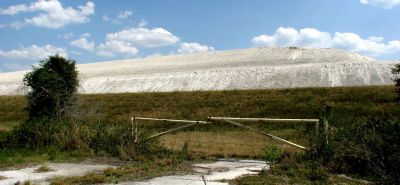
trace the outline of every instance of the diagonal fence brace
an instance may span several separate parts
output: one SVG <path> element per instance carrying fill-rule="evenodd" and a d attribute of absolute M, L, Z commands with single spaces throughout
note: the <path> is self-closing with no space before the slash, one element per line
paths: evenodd
<path fill-rule="evenodd" d="M 296 144 L 286 140 L 270 134 L 263 132 L 248 126 L 231 120 L 225 119 L 221 120 L 224 121 L 234 125 L 237 126 L 247 129 L 271 138 L 275 140 L 277 140 L 285 143 L 300 149 L 305 150 L 306 150 L 306 147 Z"/>
<path fill-rule="evenodd" d="M 150 136 L 148 138 L 138 141 L 141 142 L 146 141 L 160 136 L 173 132 L 179 130 L 190 127 L 194 126 L 200 123 L 196 122 L 195 123 L 191 123 L 186 125 L 171 129 L 157 134 Z"/>

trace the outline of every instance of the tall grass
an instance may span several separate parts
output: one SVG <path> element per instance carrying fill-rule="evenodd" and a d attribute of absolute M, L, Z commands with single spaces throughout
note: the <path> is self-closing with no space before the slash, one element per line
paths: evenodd
<path fill-rule="evenodd" d="M 329 120 L 331 130 L 326 134 L 331 138 L 329 147 L 321 145 L 322 150 L 328 151 L 323 162 L 326 167 L 336 172 L 355 173 L 359 175 L 370 175 L 350 168 L 362 167 L 363 161 L 372 165 L 382 163 L 385 168 L 373 174 L 384 173 L 373 178 L 380 179 L 390 177 L 398 179 L 396 168 L 392 164 L 397 164 L 398 144 L 387 148 L 387 141 L 394 143 L 398 138 L 398 125 L 400 118 L 400 106 L 394 102 L 396 95 L 395 87 L 389 86 L 371 86 L 368 87 L 308 88 L 269 90 L 258 90 L 191 92 L 148 93 L 102 94 L 79 95 L 77 111 L 72 113 L 69 120 L 54 122 L 43 120 L 27 122 L 27 124 L 19 125 L 28 119 L 24 108 L 26 104 L 25 98 L 21 96 L 0 96 L 0 140 L 11 138 L 7 144 L 14 146 L 22 146 L 36 148 L 44 147 L 49 145 L 65 151 L 78 150 L 89 150 L 98 154 L 105 153 L 124 158 L 130 158 L 136 155 L 138 151 L 146 153 L 151 149 L 158 149 L 158 151 L 165 152 L 158 142 L 146 143 L 146 146 L 132 144 L 133 140 L 132 129 L 128 121 L 129 117 L 134 116 L 199 120 L 203 120 L 210 116 L 251 117 L 290 118 L 321 118 L 324 114 L 323 106 L 327 104 L 332 107 L 332 116 Z M 286 139 L 294 139 L 302 144 L 311 144 L 306 140 L 313 127 L 308 126 L 304 127 L 282 123 L 263 125 L 256 123 L 250 123 L 254 127 L 271 132 Z M 207 131 L 207 135 L 195 132 L 191 133 L 197 140 L 203 136 L 207 136 L 203 140 L 208 140 L 217 132 L 232 131 L 233 127 L 229 125 L 217 122 L 216 124 L 192 128 L 186 130 Z M 146 138 L 149 133 L 173 127 L 178 125 L 141 122 L 140 127 L 141 137 Z M 192 142 L 174 141 L 165 137 L 164 143 L 176 143 L 173 147 L 181 151 L 183 158 L 189 158 L 188 151 L 200 144 Z M 200 153 L 216 153 L 213 147 L 203 148 Z M 271 158 L 279 158 L 274 149 L 266 150 Z M 234 137 L 228 134 L 225 138 L 231 138 L 238 144 L 237 140 L 243 140 L 243 137 Z M 356 144 L 361 141 L 368 141 L 372 147 Z M 247 156 L 250 154 L 237 151 L 237 156 Z M 322 179 L 323 175 L 316 177 L 311 175 L 309 179 Z M 185 139 L 189 137 L 185 133 L 177 136 Z M 219 155 L 231 152 L 220 149 Z M 390 157 L 390 160 L 379 158 L 383 155 Z M 328 159 L 341 165 L 326 162 Z M 261 138 L 257 146 L 261 146 L 263 142 Z M 306 174 L 314 174 L 313 170 Z M 390 135 L 390 130 L 396 134 Z M 369 120 L 378 120 L 373 123 Z M 383 128 L 379 125 L 388 126 Z M 216 142 L 212 139 L 210 143 Z M 379 120 L 389 120 L 383 122 Z M 390 171 L 386 169 L 395 169 Z"/>
<path fill-rule="evenodd" d="M 209 116 L 255 117 L 294 118 L 318 118 L 320 115 L 320 108 L 322 104 L 326 103 L 332 106 L 332 109 L 335 119 L 363 119 L 367 117 L 395 117 L 400 115 L 399 108 L 393 101 L 396 96 L 395 88 L 391 86 L 371 86 L 369 87 L 312 88 L 285 89 L 275 90 L 246 90 L 194 92 L 143 93 L 103 94 L 79 95 L 78 111 L 72 115 L 87 122 L 92 122 L 101 121 L 109 123 L 116 123 L 125 120 L 135 114 L 139 116 L 185 119 L 204 119 Z M 21 122 L 27 119 L 27 115 L 24 109 L 26 105 L 25 97 L 21 96 L 0 96 L 0 125 L 10 121 Z"/>

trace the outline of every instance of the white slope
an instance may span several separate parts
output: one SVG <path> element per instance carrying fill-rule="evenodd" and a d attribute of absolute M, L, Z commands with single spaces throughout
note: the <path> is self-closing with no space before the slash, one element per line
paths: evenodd
<path fill-rule="evenodd" d="M 191 91 L 246 89 L 289 88 L 302 87 L 328 87 L 378 85 L 392 84 L 391 76 L 391 69 L 394 63 L 382 62 L 358 54 L 332 49 L 271 48 L 253 48 L 182 55 L 175 55 L 118 61 L 104 62 L 77 65 L 80 78 L 80 93 L 107 93 Z M 26 71 L 19 72 L 0 73 L 0 95 L 22 94 L 27 91 L 22 86 L 21 80 Z"/>

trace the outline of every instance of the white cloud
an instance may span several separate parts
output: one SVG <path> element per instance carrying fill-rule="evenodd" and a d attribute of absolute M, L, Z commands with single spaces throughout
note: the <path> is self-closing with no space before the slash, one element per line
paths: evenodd
<path fill-rule="evenodd" d="M 382 42 L 384 41 L 384 38 L 382 37 L 370 36 L 372 37 L 368 37 L 368 40 L 374 41 L 375 42 L 379 42 L 377 43 Z"/>
<path fill-rule="evenodd" d="M 141 19 L 138 23 L 138 27 L 142 28 L 146 26 L 148 23 L 145 19 Z"/>
<path fill-rule="evenodd" d="M 327 32 L 323 32 L 313 28 L 307 28 L 299 30 L 292 28 L 287 28 L 281 27 L 276 30 L 274 34 L 270 35 L 261 35 L 257 36 L 252 39 L 252 43 L 256 46 L 276 46 L 280 47 L 293 46 L 305 47 L 314 48 L 336 48 L 356 52 L 375 57 L 389 54 L 394 53 L 400 52 L 400 41 L 391 41 L 387 43 L 383 43 L 384 38 L 380 37 L 370 37 L 366 39 L 361 38 L 360 36 L 354 33 L 345 33 L 337 32 L 333 34 L 333 35 Z"/>
<path fill-rule="evenodd" d="M 15 5 L 9 6 L 9 7 L 5 9 L 1 8 L 0 10 L 0 14 L 9 15 L 13 15 L 17 14 L 21 12 L 32 11 L 32 8 L 31 8 L 27 6 L 25 5 L 27 4 L 18 4 L 20 5 Z"/>
<path fill-rule="evenodd" d="M 73 37 L 74 37 L 74 33 L 73 32 L 69 32 L 63 35 L 59 35 L 56 37 L 60 38 L 63 38 L 67 40 Z"/>
<path fill-rule="evenodd" d="M 187 43 L 185 42 L 180 44 L 180 48 L 178 48 L 177 52 L 182 54 L 185 53 L 197 53 L 210 51 L 214 51 L 214 48 L 206 45 L 202 45 L 198 43 Z"/>
<path fill-rule="evenodd" d="M 106 34 L 105 42 L 100 44 L 97 48 L 97 54 L 100 56 L 114 57 L 119 55 L 123 55 L 126 57 L 130 57 L 135 56 L 138 52 L 138 48 L 152 48 L 166 46 L 176 44 L 180 39 L 168 31 L 162 28 L 157 28 L 151 29 L 140 27 L 138 28 L 132 28 L 124 29 L 118 32 Z"/>
<path fill-rule="evenodd" d="M 122 41 L 114 40 L 110 40 L 103 43 L 101 43 L 97 48 L 97 54 L 100 56 L 110 57 L 114 57 L 118 55 L 123 55 L 126 57 L 130 57 L 135 56 L 138 52 L 137 48 L 131 45 L 130 43 Z"/>
<path fill-rule="evenodd" d="M 14 22 L 8 25 L 8 26 L 12 28 L 19 29 L 24 26 L 27 25 L 21 22 Z"/>
<path fill-rule="evenodd" d="M 16 28 L 20 28 L 26 25 L 34 25 L 40 27 L 52 28 L 54 29 L 63 27 L 66 25 L 75 23 L 75 24 L 88 22 L 89 20 L 88 16 L 94 14 L 94 3 L 89 1 L 84 6 L 80 6 L 76 9 L 70 7 L 64 8 L 61 3 L 57 0 L 39 0 L 36 2 L 30 3 L 29 5 L 25 4 L 13 5 L 8 7 L 4 9 L 0 9 L 0 14 L 9 15 L 15 15 L 20 13 L 29 12 L 36 12 L 39 14 L 30 18 L 26 18 L 24 21 L 11 23 L 10 27 Z"/>
<path fill-rule="evenodd" d="M 89 42 L 86 38 L 82 37 L 82 38 L 75 40 L 71 41 L 70 44 L 76 47 L 87 50 L 92 51 L 94 50 L 95 44 L 92 40 L 92 42 Z"/>
<path fill-rule="evenodd" d="M 102 20 L 106 22 L 110 22 L 114 24 L 122 24 L 125 20 L 126 19 L 132 15 L 132 11 L 120 11 L 117 15 L 110 18 L 108 15 L 104 14 L 102 16 Z"/>
<path fill-rule="evenodd" d="M 91 33 L 86 33 L 88 32 L 84 33 L 79 37 L 88 38 L 91 36 Z"/>
<path fill-rule="evenodd" d="M 293 46 L 295 45 L 305 47 L 330 47 L 329 39 L 331 41 L 331 36 L 329 33 L 320 31 L 312 28 L 306 28 L 299 31 L 293 28 L 289 28 L 279 27 L 273 35 L 263 35 L 257 36 L 252 39 L 252 43 L 258 46 L 277 46 L 282 47 L 289 46 Z"/>
<path fill-rule="evenodd" d="M 128 17 L 132 15 L 132 12 L 130 11 L 122 11 L 124 12 L 120 12 L 117 16 L 117 18 L 122 19 L 128 18 Z"/>
<path fill-rule="evenodd" d="M 400 5 L 400 0 L 361 0 L 359 1 L 363 4 L 369 4 L 373 5 L 380 6 L 384 7 L 386 9 L 390 9 L 395 6 Z"/>
<path fill-rule="evenodd" d="M 46 59 L 48 56 L 58 54 L 63 57 L 67 57 L 67 51 L 63 48 L 58 48 L 54 46 L 50 45 L 41 46 L 33 45 L 29 47 L 22 47 L 18 49 L 7 51 L 0 50 L 0 70 L 5 71 L 14 71 L 19 70 L 30 69 L 32 65 L 37 64 L 41 60 Z"/>
<path fill-rule="evenodd" d="M 106 15 L 102 15 L 102 20 L 106 22 L 107 22 L 111 19 Z"/>
<path fill-rule="evenodd" d="M 157 47 L 172 45 L 178 42 L 179 40 L 180 39 L 168 31 L 162 28 L 146 29 L 148 28 L 131 28 L 129 29 L 124 29 L 121 31 L 115 33 L 111 33 L 107 34 L 106 39 L 107 41 L 111 41 L 113 40 L 126 42 L 133 46 L 138 47 L 152 48 Z"/>
<path fill-rule="evenodd" d="M 1 50 L 0 51 L 0 56 L 1 58 L 14 59 L 22 59 L 37 60 L 44 59 L 51 55 L 59 54 L 61 56 L 67 57 L 67 53 L 65 49 L 56 47 L 51 45 L 47 45 L 43 46 L 31 45 L 33 46 L 27 47 L 28 48 L 23 47 L 18 50 L 5 51 Z"/>

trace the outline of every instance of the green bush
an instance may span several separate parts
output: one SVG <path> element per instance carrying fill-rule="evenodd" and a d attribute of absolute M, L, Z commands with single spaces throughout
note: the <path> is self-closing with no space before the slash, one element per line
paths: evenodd
<path fill-rule="evenodd" d="M 75 67 L 75 60 L 68 60 L 58 55 L 48 57 L 50 58 L 40 62 L 39 67 L 34 67 L 33 70 L 25 75 L 23 81 L 25 86 L 30 87 L 30 90 L 27 96 L 28 104 L 27 108 L 30 118 L 38 117 L 61 118 L 66 114 L 74 101 L 74 99 L 78 86 L 78 73 Z"/>
<path fill-rule="evenodd" d="M 271 144 L 266 144 L 262 149 L 263 151 L 265 160 L 271 164 L 274 164 L 282 157 L 283 153 L 284 152 L 275 145 Z"/>
<path fill-rule="evenodd" d="M 339 173 L 352 174 L 384 184 L 400 184 L 400 169 L 398 168 L 400 164 L 400 147 L 399 143 L 400 139 L 400 120 L 384 120 L 371 119 L 363 121 L 339 123 L 337 121 L 329 131 L 329 144 L 325 149 L 329 148 L 329 152 L 321 152 L 319 156 L 314 155 L 312 159 L 314 160 L 319 157 L 326 167 L 334 172 Z"/>
<path fill-rule="evenodd" d="M 304 170 L 304 173 L 308 180 L 312 181 L 313 182 L 318 181 L 323 182 L 327 180 L 328 176 L 328 174 L 323 170 L 321 168 L 317 162 L 313 161 L 306 163 Z"/>

